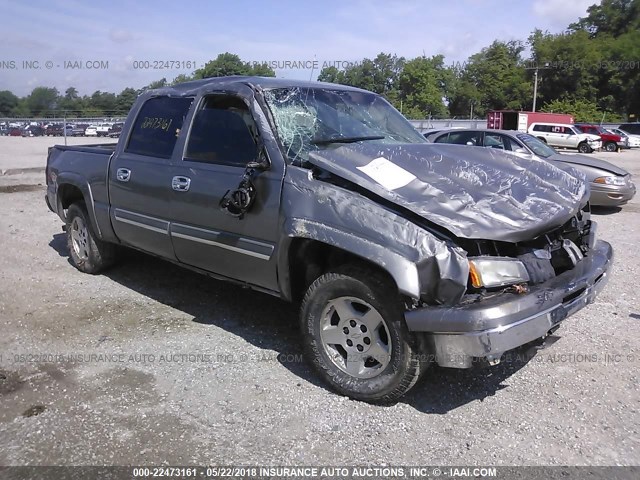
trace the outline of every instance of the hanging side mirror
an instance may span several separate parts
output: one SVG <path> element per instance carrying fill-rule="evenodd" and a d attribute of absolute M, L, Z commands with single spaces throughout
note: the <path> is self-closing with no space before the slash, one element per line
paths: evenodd
<path fill-rule="evenodd" d="M 270 162 L 264 150 L 264 146 L 260 145 L 257 150 L 256 160 L 249 162 L 246 167 L 247 170 L 251 170 L 264 171 L 270 169 Z"/>

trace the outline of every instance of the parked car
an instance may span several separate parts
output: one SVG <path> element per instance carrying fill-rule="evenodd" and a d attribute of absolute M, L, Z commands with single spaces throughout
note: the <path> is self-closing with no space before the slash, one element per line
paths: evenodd
<path fill-rule="evenodd" d="M 584 133 L 595 135 L 599 135 L 602 141 L 604 149 L 609 152 L 614 152 L 618 150 L 618 148 L 629 148 L 627 140 L 621 136 L 608 132 L 603 127 L 595 125 L 580 123 L 575 124 L 575 126 Z"/>
<path fill-rule="evenodd" d="M 90 126 L 87 124 L 78 124 L 73 127 L 72 132 L 72 136 L 84 136 L 86 129 Z"/>
<path fill-rule="evenodd" d="M 581 153 L 590 153 L 602 147 L 602 142 L 599 135 L 587 134 L 579 130 L 576 126 L 569 124 L 533 123 L 529 127 L 528 132 L 550 146 L 563 148 L 576 149 Z"/>
<path fill-rule="evenodd" d="M 628 144 L 629 148 L 640 148 L 640 135 L 631 134 L 619 128 L 610 128 L 609 131 L 622 137 L 627 139 Z"/>
<path fill-rule="evenodd" d="M 30 125 L 28 126 L 22 130 L 22 136 L 25 137 L 31 137 L 44 136 L 45 132 L 45 131 L 42 127 L 34 125 Z"/>
<path fill-rule="evenodd" d="M 470 129 L 466 130 L 451 130 L 442 132 L 431 139 L 436 143 L 449 143 L 479 146 L 507 151 L 526 158 L 534 156 L 538 158 L 572 167 L 584 174 L 591 187 L 590 204 L 596 206 L 617 206 L 624 205 L 633 198 L 636 192 L 636 188 L 629 173 L 625 170 L 608 162 L 578 154 L 560 154 L 548 145 L 529 134 L 515 131 L 503 130 Z"/>
<path fill-rule="evenodd" d="M 120 122 L 117 122 L 112 125 L 108 132 L 108 136 L 112 138 L 116 138 L 119 137 L 122 131 L 124 123 Z"/>
<path fill-rule="evenodd" d="M 629 123 L 621 124 L 618 128 L 630 134 L 639 135 L 640 135 L 640 122 L 637 122 L 633 123 Z"/>
<path fill-rule="evenodd" d="M 8 131 L 8 136 L 23 136 L 22 134 L 23 132 L 21 128 L 15 127 L 10 127 Z"/>
<path fill-rule="evenodd" d="M 565 318 L 589 304 L 608 281 L 613 252 L 609 243 L 596 239 L 596 229 L 588 211 L 588 188 L 582 179 L 538 157 L 520 158 L 503 151 L 428 143 L 397 110 L 378 94 L 342 85 L 261 77 L 222 77 L 201 80 L 145 92 L 137 98 L 117 144 L 96 146 L 54 146 L 49 149 L 46 170 L 48 207 L 65 222 L 71 262 L 81 271 L 95 274 L 116 262 L 118 244 L 136 248 L 217 278 L 230 280 L 300 304 L 301 343 L 316 372 L 335 390 L 356 399 L 387 403 L 400 397 L 413 387 L 432 361 L 447 367 L 470 368 L 477 358 L 495 366 L 504 352 L 542 338 L 559 327 Z"/>
<path fill-rule="evenodd" d="M 84 132 L 84 136 L 98 136 L 97 129 L 98 128 L 94 125 L 91 125 L 87 127 Z"/>
<path fill-rule="evenodd" d="M 96 135 L 100 137 L 105 136 L 107 136 L 112 125 L 111 123 L 102 123 L 96 126 Z"/>
<path fill-rule="evenodd" d="M 59 136 L 63 135 L 63 124 L 51 124 L 46 126 L 45 131 L 45 135 L 48 136 Z"/>
<path fill-rule="evenodd" d="M 45 130 L 45 135 L 50 136 L 65 136 L 65 127 L 66 129 L 66 136 L 72 136 L 73 126 L 69 124 L 65 125 L 63 124 L 50 124 Z"/>

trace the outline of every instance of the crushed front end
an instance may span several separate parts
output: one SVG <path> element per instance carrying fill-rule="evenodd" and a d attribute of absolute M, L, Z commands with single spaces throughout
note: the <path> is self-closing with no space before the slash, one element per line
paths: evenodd
<path fill-rule="evenodd" d="M 613 262 L 613 250 L 607 242 L 596 240 L 596 223 L 591 221 L 587 206 L 564 224 L 532 240 L 515 243 L 469 240 L 462 246 L 468 252 L 469 268 L 469 279 L 465 295 L 454 305 L 431 306 L 425 302 L 406 312 L 405 317 L 410 331 L 426 332 L 438 364 L 445 367 L 466 368 L 471 366 L 475 358 L 486 358 L 491 364 L 496 363 L 505 352 L 545 336 L 569 316 L 593 301 L 608 281 L 609 270 Z"/>

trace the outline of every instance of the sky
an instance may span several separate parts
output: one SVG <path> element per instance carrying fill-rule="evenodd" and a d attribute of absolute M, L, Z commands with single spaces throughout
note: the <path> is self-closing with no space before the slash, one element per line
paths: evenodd
<path fill-rule="evenodd" d="M 243 61 L 273 62 L 278 78 L 315 79 L 322 66 L 347 64 L 385 52 L 408 58 L 443 54 L 447 65 L 462 62 L 496 40 L 525 40 L 535 28 L 557 34 L 585 14 L 588 7 L 599 0 L 452 0 L 448 1 L 390 0 L 328 0 L 309 2 L 302 0 L 224 1 L 191 2 L 179 1 L 128 2 L 120 0 L 85 2 L 77 0 L 31 0 L 27 2 L 0 0 L 3 19 L 0 31 L 0 90 L 9 90 L 19 96 L 26 96 L 37 86 L 56 87 L 61 93 L 73 85 L 83 96 L 97 90 L 118 93 L 127 87 L 139 88 L 164 77 L 170 81 L 180 74 L 189 74 L 223 52 L 236 53 Z"/>

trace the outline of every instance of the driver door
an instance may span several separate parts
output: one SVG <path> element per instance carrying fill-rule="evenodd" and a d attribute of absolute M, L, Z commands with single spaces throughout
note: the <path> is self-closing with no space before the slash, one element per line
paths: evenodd
<path fill-rule="evenodd" d="M 247 282 L 271 290 L 277 290 L 276 245 L 278 240 L 279 208 L 283 165 L 271 165 L 268 169 L 256 172 L 252 179 L 256 194 L 252 206 L 241 218 L 231 215 L 220 206 L 227 193 L 237 188 L 249 162 L 259 160 L 259 134 L 254 114 L 257 104 L 252 96 L 228 93 L 220 93 L 203 97 L 194 115 L 190 130 L 184 144 L 183 155 L 174 165 L 170 197 L 171 223 L 171 236 L 176 256 L 180 262 L 229 278 Z"/>

